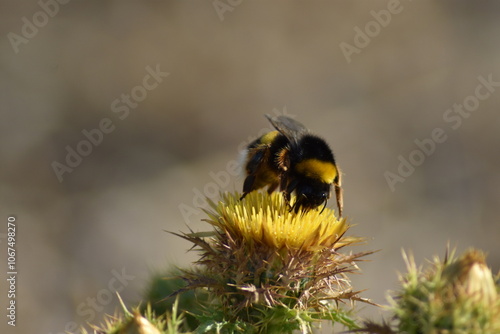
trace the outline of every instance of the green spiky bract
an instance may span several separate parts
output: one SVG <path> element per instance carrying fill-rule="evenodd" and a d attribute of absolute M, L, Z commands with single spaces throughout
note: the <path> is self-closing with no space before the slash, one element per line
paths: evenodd
<path fill-rule="evenodd" d="M 404 255 L 408 270 L 407 274 L 400 277 L 401 288 L 394 296 L 389 299 L 394 316 L 392 324 L 385 323 L 381 325 L 371 322 L 367 322 L 362 332 L 384 334 L 394 333 L 417 334 L 493 334 L 500 333 L 500 302 L 499 285 L 495 286 L 495 280 L 490 270 L 486 265 L 485 256 L 481 251 L 470 249 L 457 259 L 453 252 L 442 261 L 437 256 L 425 270 L 417 267 L 413 258 Z"/>
<path fill-rule="evenodd" d="M 89 333 L 85 327 L 80 329 L 81 334 L 155 334 L 187 334 L 187 332 L 182 332 L 181 328 L 184 322 L 183 315 L 178 313 L 178 301 L 176 300 L 173 304 L 170 312 L 160 315 L 156 315 L 149 304 L 142 313 L 137 307 L 130 312 L 126 307 L 120 297 L 118 296 L 122 305 L 122 315 L 108 316 L 105 318 L 104 323 L 98 326 L 92 325 L 92 332 Z"/>

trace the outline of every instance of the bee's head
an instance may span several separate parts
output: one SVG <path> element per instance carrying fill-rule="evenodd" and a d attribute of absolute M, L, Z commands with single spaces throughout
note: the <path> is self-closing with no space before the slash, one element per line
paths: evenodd
<path fill-rule="evenodd" d="M 314 180 L 309 180 L 302 182 L 298 182 L 296 189 L 295 187 L 296 197 L 296 201 L 294 207 L 296 213 L 301 207 L 306 210 L 315 208 L 325 203 L 329 199 L 330 195 L 330 191 L 331 185 L 326 183 L 321 182 Z"/>

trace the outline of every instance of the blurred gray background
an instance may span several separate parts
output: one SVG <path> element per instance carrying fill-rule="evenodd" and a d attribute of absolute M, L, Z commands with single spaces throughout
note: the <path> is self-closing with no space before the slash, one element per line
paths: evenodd
<path fill-rule="evenodd" d="M 72 1 L 64 4 L 48 1 L 2 2 L 0 13 L 1 175 L 0 265 L 2 318 L 1 333 L 64 333 L 88 322 L 99 323 L 105 313 L 113 313 L 118 304 L 115 289 L 130 306 L 140 301 L 151 273 L 175 265 L 188 266 L 195 256 L 188 243 L 164 231 L 207 230 L 199 209 L 201 194 L 212 196 L 220 189 L 229 191 L 240 190 L 243 181 L 232 169 L 240 147 L 269 127 L 264 114 L 288 113 L 330 142 L 344 175 L 345 214 L 353 225 L 350 233 L 370 238 L 368 244 L 351 250 L 381 250 L 360 265 L 363 274 L 352 277 L 355 290 L 368 289 L 362 295 L 384 305 L 387 289 L 397 289 L 397 272 L 405 271 L 401 248 L 413 252 L 419 264 L 436 254 L 443 255 L 448 242 L 460 251 L 476 246 L 489 253 L 488 261 L 493 271 L 499 271 L 500 158 L 498 149 L 500 142 L 500 86 L 500 37 L 499 2 L 458 1 L 264 2 L 238 1 Z M 6 326 L 6 228 L 9 214 L 17 217 L 17 327 Z M 419 164 L 391 188 L 386 178 L 388 172 L 396 174 L 403 158 Z M 68 150 L 79 150 L 87 155 L 69 161 L 75 166 L 57 174 L 53 166 L 67 165 Z M 361 316 L 378 319 L 382 310 L 362 305 Z M 429 144 L 430 154 L 419 153 L 416 140 Z M 85 133 L 94 133 L 96 145 L 87 146 Z M 440 131 L 440 143 L 430 144 L 433 131 Z M 102 121 L 108 133 L 96 133 Z M 456 111 L 465 102 L 471 111 Z M 150 71 L 158 71 L 156 86 Z M 479 79 L 494 82 L 488 88 Z"/>

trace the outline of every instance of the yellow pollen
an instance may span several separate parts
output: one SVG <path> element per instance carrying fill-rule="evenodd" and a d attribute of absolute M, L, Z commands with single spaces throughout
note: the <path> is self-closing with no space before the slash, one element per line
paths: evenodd
<path fill-rule="evenodd" d="M 316 252 L 324 249 L 341 247 L 346 242 L 341 238 L 349 227 L 345 219 L 337 220 L 332 210 L 325 208 L 323 212 L 319 210 L 310 210 L 306 212 L 296 213 L 290 210 L 281 193 L 277 192 L 270 194 L 255 191 L 248 194 L 241 202 L 238 194 L 224 194 L 222 199 L 218 204 L 212 203 L 214 212 L 209 212 L 210 223 L 228 232 L 234 237 L 242 238 L 247 242 L 264 244 L 272 248 L 279 249 L 283 248 Z"/>

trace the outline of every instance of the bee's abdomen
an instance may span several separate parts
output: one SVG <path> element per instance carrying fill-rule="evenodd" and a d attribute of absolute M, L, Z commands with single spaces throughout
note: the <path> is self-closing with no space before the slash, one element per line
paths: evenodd
<path fill-rule="evenodd" d="M 312 158 L 313 159 L 306 159 L 300 162 L 295 165 L 295 172 L 309 178 L 317 180 L 327 184 L 332 184 L 338 174 L 336 166 L 332 163 L 328 161 L 324 161 Z"/>

